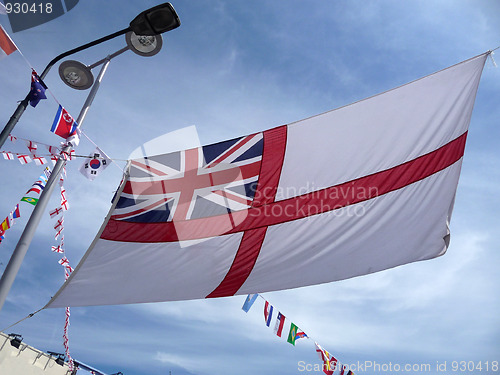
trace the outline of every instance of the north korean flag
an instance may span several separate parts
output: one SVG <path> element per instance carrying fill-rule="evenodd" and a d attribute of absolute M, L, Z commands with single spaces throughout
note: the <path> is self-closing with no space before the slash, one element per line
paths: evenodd
<path fill-rule="evenodd" d="M 54 133 L 65 139 L 75 134 L 76 134 L 76 130 L 78 126 L 77 122 L 75 121 L 65 108 L 64 108 L 60 104 L 50 131 Z"/>

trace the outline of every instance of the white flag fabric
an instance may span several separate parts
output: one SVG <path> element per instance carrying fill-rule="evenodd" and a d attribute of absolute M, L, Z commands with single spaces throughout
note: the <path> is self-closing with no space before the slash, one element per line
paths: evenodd
<path fill-rule="evenodd" d="M 85 159 L 79 170 L 84 176 L 93 181 L 112 161 L 98 146 L 94 151 L 89 157 Z"/>
<path fill-rule="evenodd" d="M 449 224 L 472 110 L 482 70 L 488 53 L 486 53 L 441 71 L 384 93 L 317 116 L 248 136 L 190 150 L 133 160 L 116 196 L 112 207 L 98 235 L 71 276 L 46 306 L 51 307 L 121 304 L 194 299 L 258 293 L 330 282 L 376 272 L 411 262 L 434 258 L 445 253 L 449 240 Z"/>

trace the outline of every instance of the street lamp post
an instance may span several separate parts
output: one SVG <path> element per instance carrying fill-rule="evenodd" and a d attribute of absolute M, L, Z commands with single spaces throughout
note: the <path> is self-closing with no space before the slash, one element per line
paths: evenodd
<path fill-rule="evenodd" d="M 50 198 L 52 192 L 59 178 L 61 172 L 66 162 L 65 158 L 61 156 L 64 153 L 68 155 L 73 148 L 71 144 L 67 144 L 62 151 L 61 155 L 57 161 L 34 209 L 11 257 L 8 264 L 5 269 L 0 280 L 0 312 L 12 285 L 33 238 L 36 230 Z M 93 85 L 85 103 L 82 108 L 77 120 L 78 126 L 80 128 L 96 94 L 110 61 L 108 58 L 103 65 L 97 79 Z"/>
<path fill-rule="evenodd" d="M 130 49 L 141 56 L 152 56 L 159 52 L 162 46 L 162 39 L 160 34 L 179 26 L 180 22 L 175 11 L 168 2 L 143 12 L 132 21 L 130 27 L 109 36 L 62 54 L 50 62 L 40 77 L 44 77 L 53 65 L 62 58 L 108 39 L 126 33 L 127 46 L 99 61 L 89 66 L 73 61 L 68 61 L 61 64 L 59 71 L 60 76 L 67 85 L 76 89 L 85 89 L 92 87 L 76 121 L 80 128 L 93 101 L 111 59 Z M 57 161 L 14 251 L 5 270 L 0 279 L 0 312 L 33 238 L 36 230 L 50 198 L 52 192 L 66 163 L 64 158 L 60 157 Z M 5 131 L 9 126 L 14 127 L 27 105 L 28 101 L 26 97 L 24 108 L 20 109 L 22 102 L 1 134 L 9 134 L 11 130 Z M 74 146 L 70 140 L 63 149 L 61 154 L 69 154 Z M 95 81 L 90 70 L 102 64 L 99 75 Z"/>
<path fill-rule="evenodd" d="M 62 59 L 68 56 L 132 31 L 138 36 L 151 36 L 158 35 L 176 28 L 180 25 L 180 20 L 173 6 L 169 3 L 165 3 L 149 9 L 142 12 L 132 20 L 127 28 L 121 30 L 65 52 L 57 56 L 47 65 L 42 73 L 39 77 L 43 81 L 53 65 Z M 29 93 L 25 99 L 21 101 L 11 117 L 0 134 L 0 150 L 3 145 L 26 109 L 29 102 Z"/>

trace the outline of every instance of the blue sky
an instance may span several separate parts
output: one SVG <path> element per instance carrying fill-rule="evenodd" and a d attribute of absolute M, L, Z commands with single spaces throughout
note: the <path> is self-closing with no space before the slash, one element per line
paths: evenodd
<path fill-rule="evenodd" d="M 183 127 L 195 125 L 202 143 L 208 144 L 299 120 L 371 96 L 500 46 L 500 3 L 494 0 L 424 1 L 193 1 L 179 0 L 172 2 L 181 19 L 182 27 L 165 34 L 163 50 L 154 57 L 144 58 L 128 52 L 112 61 L 82 129 L 112 158 L 125 160 L 132 150 L 151 139 Z M 500 154 L 498 150 L 500 107 L 500 71 L 488 60 L 484 69 L 473 114 L 451 226 L 451 246 L 443 257 L 336 283 L 265 294 L 266 299 L 344 363 L 431 364 L 431 373 L 437 374 L 436 365 L 446 363 L 449 373 L 454 361 L 482 361 L 484 374 L 486 361 L 500 361 L 500 307 L 498 266 L 500 258 L 497 236 L 499 225 Z M 230 298 L 122 306 L 72 308 L 70 342 L 73 357 L 110 374 L 121 370 L 125 375 L 196 374 L 317 374 L 299 370 L 298 362 L 318 363 L 313 342 L 305 339 L 294 347 L 277 338 L 264 323 L 260 299 L 248 314 L 241 311 L 244 296 Z M 10 35 L 38 72 L 57 54 L 125 27 L 139 12 L 159 3 L 155 1 L 82 0 L 74 9 L 58 19 L 32 29 Z M 84 254 L 107 213 L 113 193 L 119 183 L 124 162 L 119 160 L 92 183 L 78 173 L 81 160 L 69 164 L 66 188 L 71 207 L 65 218 L 66 253 L 74 266 Z M 0 330 L 43 306 L 62 284 L 65 275 L 50 248 L 54 244 L 52 222 L 46 213 L 0 316 Z M 5 124 L 29 87 L 30 70 L 18 52 L 0 61 L 0 123 Z M 26 342 L 40 349 L 62 352 L 63 309 L 46 310 L 7 331 L 22 334 Z M 42 171 L 42 167 L 2 160 L 0 214 L 7 215 Z M 18 136 L 57 146 L 59 138 L 48 131 L 58 104 L 50 98 L 34 109 L 29 107 L 13 133 Z M 70 89 L 60 81 L 55 67 L 45 79 L 55 96 L 76 117 L 87 93 Z M 70 57 L 88 65 L 125 46 L 124 39 L 119 38 Z M 21 218 L 0 246 L 0 271 L 4 269 L 25 224 L 29 210 L 24 204 Z M 90 153 L 95 146 L 83 140 L 77 154 Z M 0 16 L 0 23 L 10 32 L 7 16 Z M 365 367 L 356 373 L 384 373 Z M 58 205 L 55 195 L 48 208 Z M 14 152 L 22 147 L 18 144 L 11 147 Z"/>

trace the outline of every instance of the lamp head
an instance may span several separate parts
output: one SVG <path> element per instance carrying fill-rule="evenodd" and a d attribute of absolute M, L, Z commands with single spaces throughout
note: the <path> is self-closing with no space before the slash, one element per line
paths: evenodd
<path fill-rule="evenodd" d="M 59 70 L 59 74 L 64 83 L 72 88 L 80 90 L 84 90 L 90 88 L 94 82 L 94 78 L 92 74 L 90 69 L 85 65 L 77 61 L 73 60 L 68 60 L 60 64 Z"/>
<path fill-rule="evenodd" d="M 180 20 L 173 6 L 169 3 L 165 3 L 143 11 L 130 22 L 130 29 L 137 35 L 147 35 L 151 36 L 160 34 L 176 28 L 180 26 Z"/>
<path fill-rule="evenodd" d="M 153 35 L 149 36 L 142 35 L 138 35 L 131 31 L 126 34 L 126 42 L 128 47 L 135 53 L 139 55 L 149 57 L 157 54 L 161 49 L 163 44 L 161 35 Z"/>

